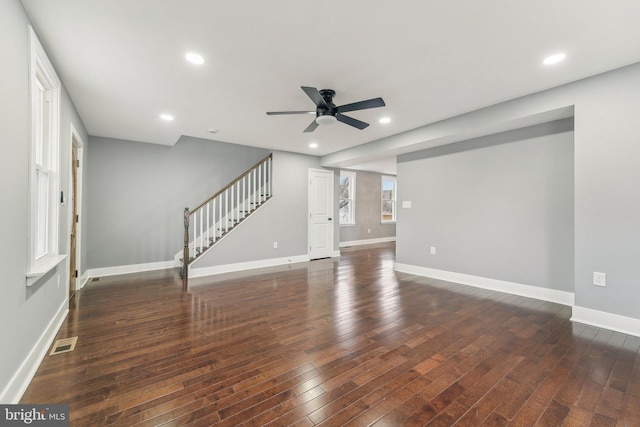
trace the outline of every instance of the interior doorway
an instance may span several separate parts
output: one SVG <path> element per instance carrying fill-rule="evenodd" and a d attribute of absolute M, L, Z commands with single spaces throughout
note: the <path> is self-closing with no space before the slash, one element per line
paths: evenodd
<path fill-rule="evenodd" d="M 334 241 L 333 202 L 334 198 L 333 179 L 333 171 L 316 169 L 309 169 L 309 221 L 308 225 L 309 255 L 310 259 L 315 259 L 331 257 L 334 251 Z"/>
<path fill-rule="evenodd" d="M 83 142 L 73 125 L 71 125 L 71 139 L 70 148 L 71 154 L 70 177 L 68 196 L 70 217 L 69 258 L 69 299 L 73 298 L 75 293 L 79 288 L 80 265 L 81 227 L 81 187 L 82 175 L 81 171 L 82 163 L 82 152 Z"/>

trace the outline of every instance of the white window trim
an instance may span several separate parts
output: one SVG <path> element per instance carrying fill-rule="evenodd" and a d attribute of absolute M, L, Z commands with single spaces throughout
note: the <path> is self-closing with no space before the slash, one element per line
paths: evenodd
<path fill-rule="evenodd" d="M 381 209 L 380 218 L 381 224 L 391 224 L 396 223 L 397 211 L 398 208 L 397 203 L 397 178 L 394 176 L 381 176 L 380 189 L 380 205 Z M 394 208 L 393 211 L 393 220 L 384 220 L 382 217 L 384 200 L 383 197 L 383 184 L 385 180 L 394 182 L 394 189 L 393 196 L 394 194 L 393 203 Z"/>
<path fill-rule="evenodd" d="M 351 197 L 350 199 L 352 203 L 351 204 L 352 221 L 343 223 L 339 217 L 340 226 L 356 226 L 356 172 L 346 171 L 340 171 L 340 176 L 346 176 L 350 177 L 350 183 L 351 181 L 350 189 Z M 339 196 L 339 200 L 341 199 Z"/>
<path fill-rule="evenodd" d="M 30 97 L 30 132 L 29 145 L 30 149 L 29 166 L 29 216 L 28 239 L 28 260 L 26 278 L 27 287 L 31 285 L 58 265 L 67 256 L 59 253 L 59 218 L 60 172 L 59 153 L 61 94 L 61 83 L 55 71 L 33 29 L 29 25 L 30 59 L 29 73 Z M 44 82 L 49 95 L 51 109 L 49 128 L 50 140 L 48 165 L 46 169 L 49 174 L 49 187 L 47 227 L 47 252 L 41 256 L 36 256 L 37 211 L 36 152 L 37 136 L 36 127 L 38 104 L 39 97 L 32 95 L 39 82 Z"/>

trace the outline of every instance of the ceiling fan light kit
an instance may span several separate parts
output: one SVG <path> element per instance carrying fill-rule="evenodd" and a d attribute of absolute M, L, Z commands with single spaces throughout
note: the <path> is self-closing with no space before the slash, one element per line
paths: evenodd
<path fill-rule="evenodd" d="M 335 116 L 331 115 L 318 115 L 316 119 L 315 120 L 317 124 L 322 125 L 329 125 L 335 123 L 337 120 Z"/>
<path fill-rule="evenodd" d="M 361 110 L 385 106 L 383 98 L 375 98 L 363 101 L 337 106 L 333 102 L 335 91 L 328 89 L 319 90 L 313 87 L 301 86 L 301 89 L 306 93 L 316 106 L 316 117 L 303 132 L 313 132 L 319 125 L 332 124 L 338 121 L 346 124 L 361 130 L 369 126 L 367 123 L 342 114 L 345 112 Z M 281 111 L 279 112 L 267 112 L 266 115 L 314 114 L 314 111 Z"/>

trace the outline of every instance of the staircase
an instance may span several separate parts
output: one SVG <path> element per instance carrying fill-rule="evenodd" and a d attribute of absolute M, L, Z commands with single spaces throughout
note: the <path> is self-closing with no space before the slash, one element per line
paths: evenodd
<path fill-rule="evenodd" d="M 270 154 L 221 190 L 195 208 L 191 209 L 185 207 L 184 216 L 184 243 L 183 256 L 180 260 L 182 267 L 182 274 L 184 279 L 188 278 L 189 266 L 192 264 L 213 247 L 272 197 L 272 155 Z"/>

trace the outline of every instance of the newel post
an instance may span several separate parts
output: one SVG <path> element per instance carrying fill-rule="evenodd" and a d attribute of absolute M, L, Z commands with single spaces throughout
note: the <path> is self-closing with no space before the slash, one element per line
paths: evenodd
<path fill-rule="evenodd" d="M 190 213 L 189 208 L 185 208 L 184 213 L 184 236 L 183 259 L 183 279 L 185 280 L 185 284 L 188 277 L 189 253 L 189 221 Z"/>

